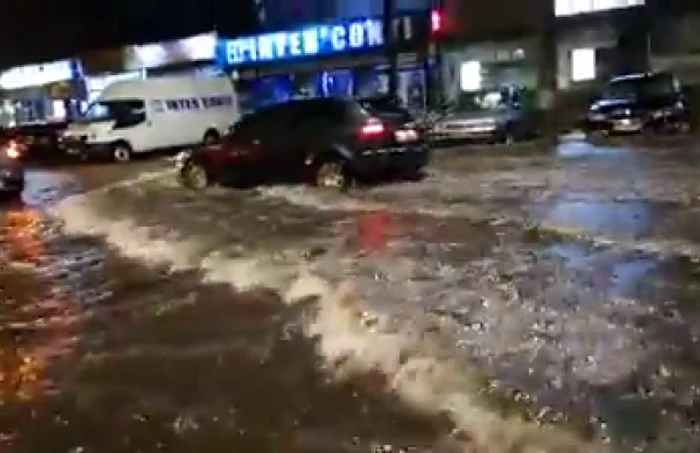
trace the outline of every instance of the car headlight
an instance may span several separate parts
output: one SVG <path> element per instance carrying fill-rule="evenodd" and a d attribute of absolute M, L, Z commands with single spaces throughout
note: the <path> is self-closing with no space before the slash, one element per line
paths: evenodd
<path fill-rule="evenodd" d="M 655 111 L 652 114 L 652 118 L 657 119 L 672 115 L 672 112 L 671 110 L 667 108 L 663 108 Z"/>
<path fill-rule="evenodd" d="M 18 143 L 14 141 L 10 141 L 5 145 L 4 150 L 6 156 L 10 159 L 15 160 L 19 159 L 22 155 L 22 151 L 21 147 Z"/>

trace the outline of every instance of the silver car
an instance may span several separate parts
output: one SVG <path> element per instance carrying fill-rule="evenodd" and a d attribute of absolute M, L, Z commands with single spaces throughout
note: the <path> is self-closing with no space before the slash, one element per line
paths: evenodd
<path fill-rule="evenodd" d="M 480 91 L 463 95 L 458 104 L 449 108 L 441 117 L 434 122 L 430 135 L 434 141 L 471 141 L 508 144 L 531 137 L 536 136 L 536 127 L 533 112 L 523 104 L 523 90 L 511 86 L 497 89 Z"/>

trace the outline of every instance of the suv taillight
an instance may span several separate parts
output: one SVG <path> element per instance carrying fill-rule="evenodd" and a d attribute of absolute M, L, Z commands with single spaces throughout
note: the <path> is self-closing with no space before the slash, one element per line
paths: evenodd
<path fill-rule="evenodd" d="M 361 127 L 360 132 L 360 137 L 364 139 L 369 138 L 373 138 L 380 137 L 384 135 L 386 131 L 384 124 L 383 125 L 381 121 L 374 119 L 368 121 Z"/>

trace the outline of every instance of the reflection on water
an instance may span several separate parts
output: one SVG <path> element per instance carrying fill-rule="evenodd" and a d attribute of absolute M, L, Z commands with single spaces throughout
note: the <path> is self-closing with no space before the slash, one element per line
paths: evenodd
<path fill-rule="evenodd" d="M 51 256 L 48 250 L 49 245 L 44 234 L 46 223 L 38 212 L 29 209 L 8 211 L 0 220 L 0 290 L 0 372 L 2 376 L 0 383 L 0 397 L 5 405 L 13 401 L 32 400 L 56 389 L 56 384 L 49 370 L 51 365 L 63 360 L 73 353 L 78 337 L 80 314 L 78 301 L 68 294 L 57 291 L 61 283 L 35 270 L 50 263 Z"/>
<path fill-rule="evenodd" d="M 393 397 L 373 385 L 373 376 L 359 376 L 342 384 L 333 383 L 319 364 L 313 341 L 302 336 L 299 316 L 304 307 L 286 308 L 276 295 L 262 290 L 238 295 L 227 285 L 203 285 L 197 271 L 173 274 L 165 269 L 147 269 L 112 254 L 93 240 L 61 236 L 57 227 L 34 210 L 17 211 L 1 216 L 0 267 L 0 450 L 9 452 L 196 451 L 344 452 L 369 451 L 383 445 L 399 448 L 428 446 L 449 428 L 441 421 L 410 412 Z M 384 221 L 369 220 L 370 240 L 364 245 L 382 247 L 375 240 Z"/>
<path fill-rule="evenodd" d="M 556 202 L 548 211 L 544 220 L 556 224 L 575 225 L 595 233 L 620 233 L 637 238 L 651 236 L 655 231 L 655 225 L 659 223 L 657 219 L 660 213 L 654 212 L 647 202 L 622 202 L 588 200 L 584 201 L 572 201 L 564 199 Z"/>

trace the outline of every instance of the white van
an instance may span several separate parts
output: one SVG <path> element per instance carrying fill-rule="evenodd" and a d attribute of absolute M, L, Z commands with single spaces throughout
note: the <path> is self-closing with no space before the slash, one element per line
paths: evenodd
<path fill-rule="evenodd" d="M 198 144 L 215 142 L 240 116 L 238 99 L 232 81 L 226 77 L 206 76 L 173 76 L 121 81 L 108 85 L 88 108 L 81 119 L 70 124 L 63 136 L 63 146 L 67 153 L 87 157 L 98 155 L 108 155 L 119 161 L 128 161 L 132 154 L 170 148 L 176 148 Z"/>

